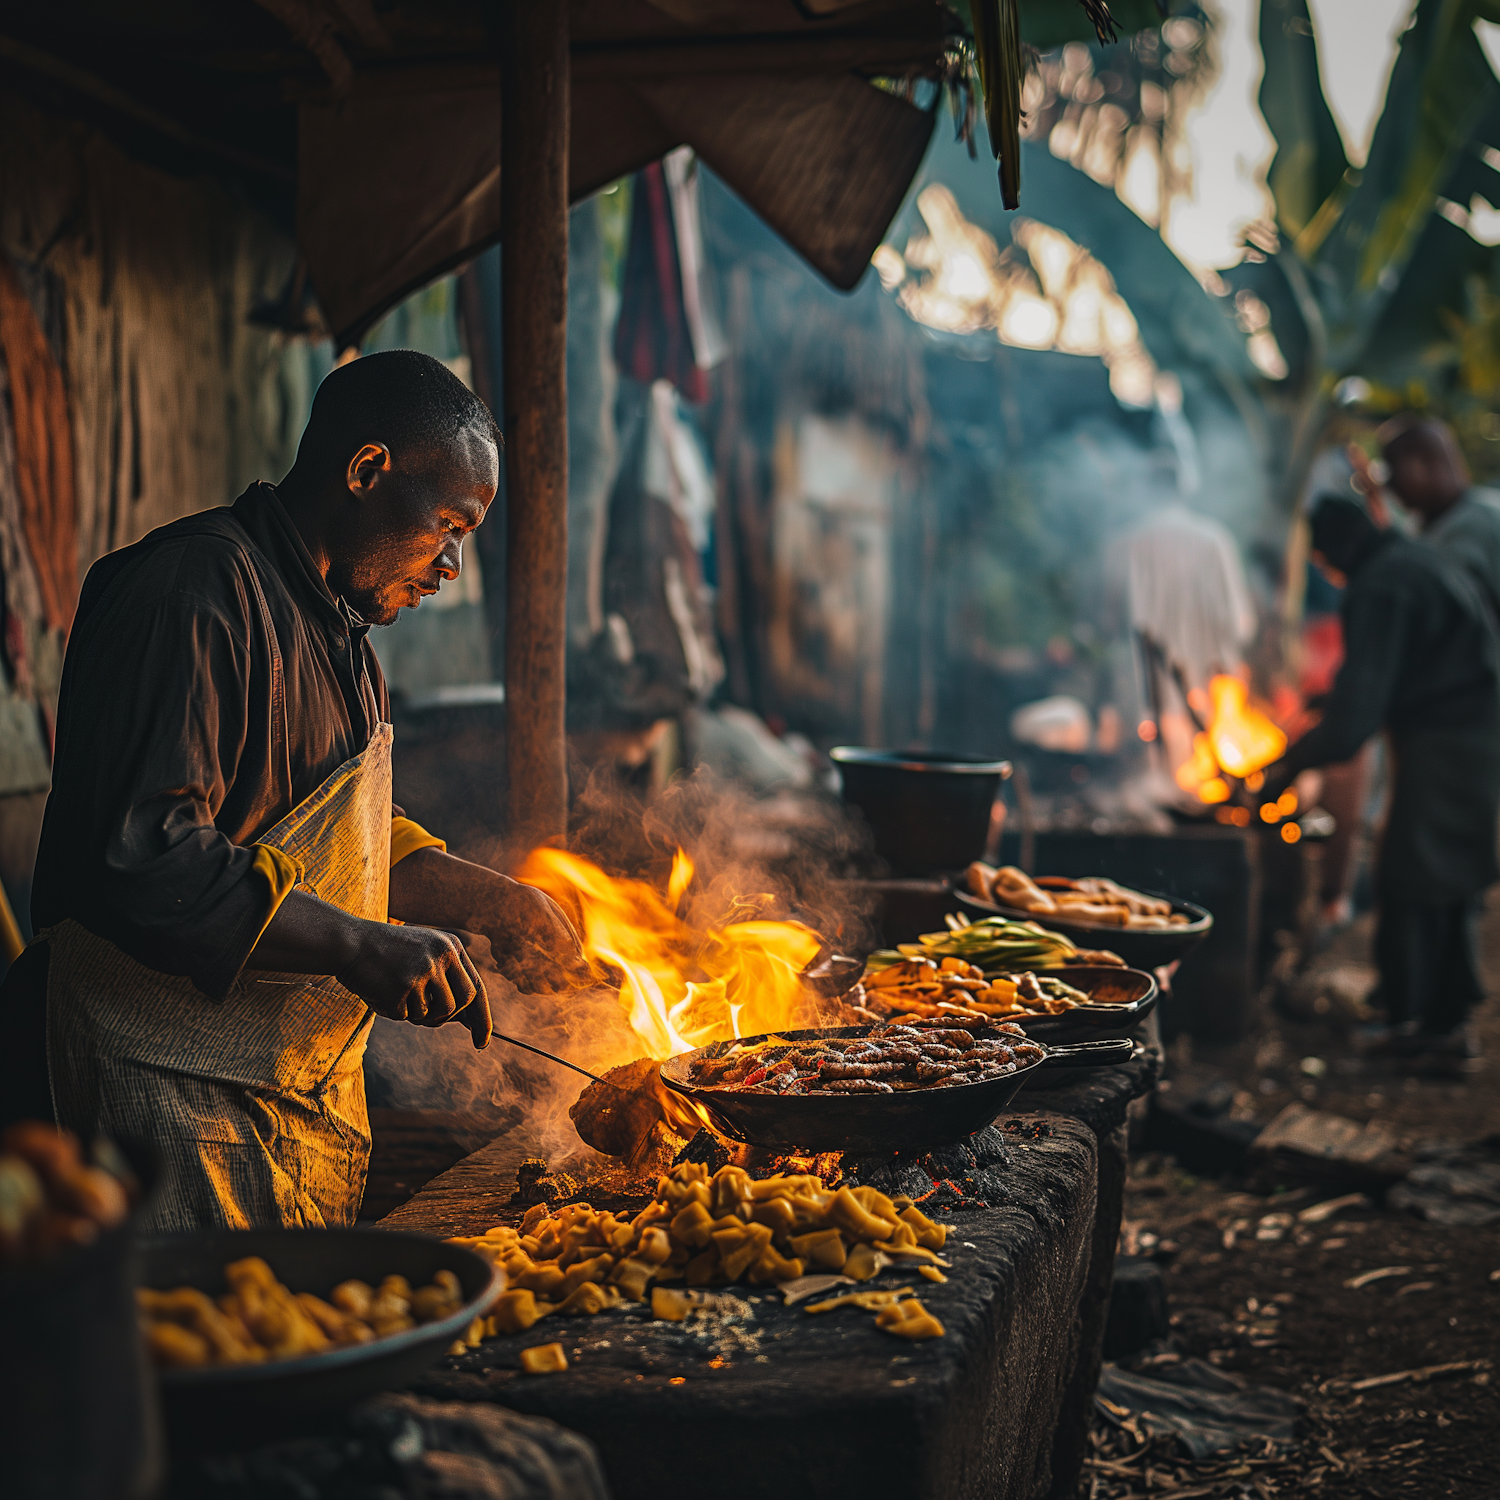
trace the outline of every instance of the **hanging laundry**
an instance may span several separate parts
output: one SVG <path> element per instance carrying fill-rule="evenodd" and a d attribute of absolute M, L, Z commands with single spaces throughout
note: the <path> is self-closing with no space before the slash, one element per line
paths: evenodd
<path fill-rule="evenodd" d="M 706 372 L 723 358 L 726 348 L 706 292 L 705 260 L 698 207 L 698 176 L 689 151 L 682 147 L 647 167 L 635 177 L 630 237 L 622 280 L 621 308 L 615 334 L 615 355 L 622 374 L 647 385 L 661 378 L 670 381 L 687 401 L 705 403 L 709 395 Z"/>

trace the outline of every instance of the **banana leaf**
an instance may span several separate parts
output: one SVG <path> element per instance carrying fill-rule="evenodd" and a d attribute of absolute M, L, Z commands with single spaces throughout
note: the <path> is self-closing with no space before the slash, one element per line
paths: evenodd
<path fill-rule="evenodd" d="M 1486 245 L 1439 213 L 1429 213 L 1399 283 L 1359 348 L 1356 372 L 1382 385 L 1403 390 L 1413 382 L 1429 388 L 1442 382 L 1459 353 L 1457 343 L 1474 316 L 1474 284 L 1492 286 L 1500 269 L 1500 247 Z M 1476 195 L 1492 205 L 1500 204 L 1500 173 L 1485 160 L 1485 149 L 1500 145 L 1500 92 L 1497 88 L 1488 108 L 1438 188 L 1441 197 L 1466 208 Z"/>
<path fill-rule="evenodd" d="M 1330 341 L 1330 363 L 1335 370 L 1349 369 L 1359 361 L 1405 272 L 1442 189 L 1500 93 L 1500 86 L 1472 28 L 1476 18 L 1500 22 L 1500 0 L 1419 0 L 1411 27 L 1403 34 L 1385 105 L 1375 133 L 1368 162 L 1320 245 L 1309 248 Z"/>
<path fill-rule="evenodd" d="M 1317 44 L 1306 0 L 1261 0 L 1259 39 L 1265 67 L 1258 101 L 1262 115 L 1278 146 L 1267 176 L 1276 205 L 1278 225 L 1284 235 L 1295 240 L 1306 229 L 1322 205 L 1343 187 L 1348 164 L 1339 131 L 1323 94 L 1319 73 Z"/>

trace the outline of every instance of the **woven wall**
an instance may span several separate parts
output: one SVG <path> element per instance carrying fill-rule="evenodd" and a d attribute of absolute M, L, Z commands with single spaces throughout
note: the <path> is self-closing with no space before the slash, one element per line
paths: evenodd
<path fill-rule="evenodd" d="M 13 97 L 0 97 L 0 245 L 29 295 L 63 371 L 75 460 L 77 580 L 98 557 L 183 514 L 229 502 L 253 478 L 279 478 L 290 464 L 310 396 L 307 347 L 247 321 L 253 305 L 282 291 L 294 260 L 294 245 L 231 186 L 207 177 L 179 178 L 132 160 L 92 128 L 44 114 Z M 14 494 L 0 493 L 0 553 L 10 625 L 0 703 L 0 871 L 18 906 L 24 906 L 50 719 L 56 699 L 64 639 L 40 617 L 33 550 L 6 520 L 18 514 Z M 0 462 L 0 492 L 15 481 Z M 10 419 L 0 398 L 0 423 Z"/>

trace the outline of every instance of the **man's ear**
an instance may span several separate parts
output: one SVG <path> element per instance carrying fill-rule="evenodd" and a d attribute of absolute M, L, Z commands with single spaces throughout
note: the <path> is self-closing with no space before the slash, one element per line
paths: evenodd
<path fill-rule="evenodd" d="M 366 498 L 372 492 L 380 477 L 391 472 L 392 462 L 389 450 L 385 445 L 372 443 L 363 445 L 349 461 L 346 476 L 347 488 L 358 498 Z"/>

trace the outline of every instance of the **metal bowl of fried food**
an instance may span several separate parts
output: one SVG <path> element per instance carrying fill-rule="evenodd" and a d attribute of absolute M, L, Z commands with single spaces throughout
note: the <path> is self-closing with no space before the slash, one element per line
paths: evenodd
<path fill-rule="evenodd" d="M 1054 1046 L 1089 1040 L 1104 1040 L 1129 1036 L 1154 1010 L 1160 993 L 1154 975 L 1142 970 L 1102 965 L 1098 966 L 1072 966 L 1042 972 L 1047 979 L 1061 982 L 1085 995 L 1087 1002 L 1057 1013 L 1031 1012 L 1008 1015 L 1003 1018 L 1021 1026 L 1028 1036 Z"/>
<path fill-rule="evenodd" d="M 1130 967 L 1149 971 L 1181 958 L 1207 936 L 1213 925 L 1213 914 L 1195 903 L 1163 897 L 1158 899 L 1170 900 L 1173 913 L 1187 917 L 1186 923 L 1164 928 L 1131 928 L 1072 920 L 1055 913 L 1041 913 L 998 904 L 958 889 L 954 898 L 969 910 L 987 916 L 1002 916 L 1010 920 L 1033 922 L 1065 936 L 1082 949 L 1106 949 L 1118 955 Z M 1159 893 L 1142 891 L 1143 895 L 1157 897 Z"/>
<path fill-rule="evenodd" d="M 305 1430 L 360 1398 L 403 1385 L 436 1362 L 504 1290 L 504 1274 L 471 1250 L 417 1233 L 356 1228 L 193 1231 L 147 1239 L 140 1244 L 140 1285 L 161 1292 L 189 1286 L 215 1299 L 226 1292 L 225 1267 L 254 1256 L 263 1259 L 292 1294 L 307 1292 L 324 1299 L 339 1284 L 355 1279 L 377 1287 L 387 1276 L 403 1276 L 414 1288 L 431 1282 L 438 1272 L 448 1270 L 458 1279 L 463 1303 L 448 1316 L 363 1343 L 343 1345 L 324 1352 L 247 1364 L 215 1364 L 158 1370 L 161 1402 L 173 1448 L 180 1450 L 237 1446 Z"/>

